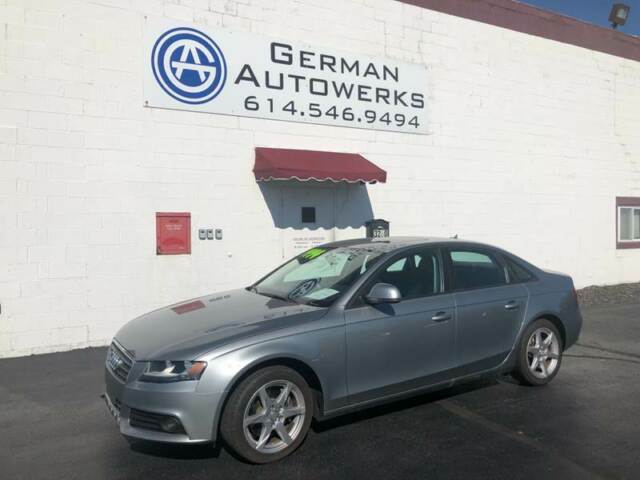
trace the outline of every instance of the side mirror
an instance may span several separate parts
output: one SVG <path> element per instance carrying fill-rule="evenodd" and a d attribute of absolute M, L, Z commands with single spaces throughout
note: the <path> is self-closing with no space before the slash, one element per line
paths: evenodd
<path fill-rule="evenodd" d="M 372 286 L 370 292 L 365 297 L 365 301 L 370 304 L 397 303 L 401 301 L 402 297 L 398 288 L 393 285 L 385 283 L 378 283 Z"/>

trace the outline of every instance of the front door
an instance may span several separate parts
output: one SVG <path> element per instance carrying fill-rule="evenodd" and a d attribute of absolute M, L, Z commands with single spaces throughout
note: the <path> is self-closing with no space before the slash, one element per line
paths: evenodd
<path fill-rule="evenodd" d="M 455 324 L 455 311 L 453 295 L 443 293 L 442 269 L 439 250 L 423 248 L 403 255 L 388 262 L 364 287 L 365 292 L 376 283 L 388 283 L 397 287 L 402 295 L 402 301 L 394 304 L 369 305 L 363 299 L 356 299 L 356 304 L 345 311 L 347 354 L 347 380 L 351 403 L 358 403 L 442 381 L 447 370 L 453 367 Z"/>
<path fill-rule="evenodd" d="M 334 189 L 312 185 L 302 185 L 300 186 L 290 186 L 282 188 L 282 217 L 284 228 L 282 232 L 283 250 L 283 258 L 288 259 L 298 255 L 315 246 L 333 241 L 335 237 Z"/>

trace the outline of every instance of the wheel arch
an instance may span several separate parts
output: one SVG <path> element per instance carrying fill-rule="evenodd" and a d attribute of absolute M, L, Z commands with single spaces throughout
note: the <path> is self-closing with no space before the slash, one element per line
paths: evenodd
<path fill-rule="evenodd" d="M 566 344 L 567 334 L 566 329 L 560 317 L 555 314 L 551 312 L 541 312 L 536 315 L 532 317 L 532 319 L 529 323 L 529 325 L 536 321 L 541 319 L 545 319 L 551 322 L 558 330 L 560 334 L 562 342 L 563 350 L 566 348 Z"/>
<path fill-rule="evenodd" d="M 221 419 L 229 399 L 232 393 L 242 381 L 255 372 L 264 368 L 271 366 L 283 366 L 288 367 L 300 374 L 305 380 L 311 389 L 314 396 L 314 411 L 313 416 L 317 418 L 324 410 L 324 401 L 322 381 L 313 368 L 304 360 L 291 355 L 275 355 L 266 358 L 262 358 L 247 365 L 237 373 L 233 379 L 229 382 L 230 387 L 224 391 L 224 395 L 216 413 L 214 428 L 214 438 L 218 438 Z"/>

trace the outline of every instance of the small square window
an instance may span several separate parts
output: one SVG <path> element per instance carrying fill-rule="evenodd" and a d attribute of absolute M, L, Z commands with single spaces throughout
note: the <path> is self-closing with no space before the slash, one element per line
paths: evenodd
<path fill-rule="evenodd" d="M 315 223 L 316 221 L 316 211 L 315 207 L 301 207 L 301 222 L 304 223 Z"/>
<path fill-rule="evenodd" d="M 640 197 L 616 197 L 617 215 L 617 249 L 627 249 L 629 248 L 640 249 Z"/>
<path fill-rule="evenodd" d="M 624 207 L 619 207 L 619 242 L 630 241 L 636 241 L 640 240 L 640 208 Z"/>

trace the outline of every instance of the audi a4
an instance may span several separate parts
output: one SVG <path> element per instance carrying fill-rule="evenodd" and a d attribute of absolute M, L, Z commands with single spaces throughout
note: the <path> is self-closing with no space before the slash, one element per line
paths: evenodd
<path fill-rule="evenodd" d="M 547 385 L 559 372 L 564 351 L 578 340 L 582 322 L 572 278 L 563 274 L 546 271 L 497 247 L 454 239 L 421 238 L 355 239 L 323 245 L 302 253 L 248 287 L 210 295 L 166 307 L 134 319 L 118 331 L 107 352 L 105 400 L 124 437 L 187 444 L 221 441 L 244 460 L 255 463 L 275 462 L 291 453 L 303 442 L 313 418 L 318 421 L 376 404 L 452 385 L 482 376 L 511 374 L 526 386 Z"/>

